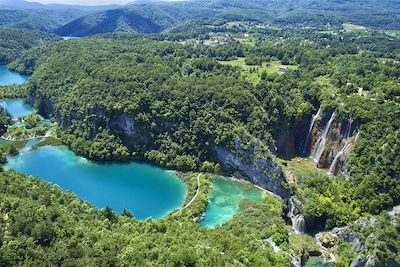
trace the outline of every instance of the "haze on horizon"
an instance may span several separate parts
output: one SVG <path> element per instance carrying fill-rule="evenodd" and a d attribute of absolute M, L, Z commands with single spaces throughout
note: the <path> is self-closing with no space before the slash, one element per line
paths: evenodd
<path fill-rule="evenodd" d="M 111 4 L 123 5 L 134 2 L 136 0 L 26 0 L 30 2 L 35 2 L 43 4 L 54 4 L 75 5 L 88 6 L 103 5 L 113 5 Z M 159 0 L 162 1 L 171 1 L 169 2 L 176 1 L 183 1 L 181 0 Z"/>
<path fill-rule="evenodd" d="M 99 5 L 105 5 L 116 4 L 123 5 L 135 1 L 133 0 L 27 0 L 31 2 L 35 2 L 43 4 L 55 4 L 74 5 L 90 6 Z"/>

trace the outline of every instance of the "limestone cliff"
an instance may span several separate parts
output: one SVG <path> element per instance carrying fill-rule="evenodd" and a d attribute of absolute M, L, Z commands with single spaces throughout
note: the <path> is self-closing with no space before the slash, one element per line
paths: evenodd
<path fill-rule="evenodd" d="M 240 141 L 236 141 L 233 149 L 229 149 L 221 147 L 215 147 L 216 156 L 224 171 L 234 173 L 235 176 L 252 182 L 284 198 L 288 197 L 290 195 L 286 185 L 282 170 L 274 161 L 272 157 L 264 156 L 257 156 L 256 150 L 258 145 L 257 143 L 252 143 L 248 149 L 243 148 Z M 261 155 L 271 155 L 270 151 L 266 151 Z"/>
<path fill-rule="evenodd" d="M 128 149 L 137 148 L 144 150 L 152 149 L 153 145 L 149 125 L 145 125 L 137 122 L 128 114 L 122 113 L 112 113 L 105 110 L 93 110 L 86 113 L 78 115 L 76 111 L 62 112 L 66 117 L 62 118 L 50 100 L 44 97 L 38 97 L 33 94 L 29 98 L 29 102 L 37 107 L 42 114 L 48 117 L 54 116 L 63 129 L 68 128 L 73 121 L 76 123 L 90 125 L 91 135 L 93 138 L 99 129 L 108 129 L 120 138 L 124 144 Z M 224 171 L 239 178 L 250 181 L 280 196 L 285 197 L 289 197 L 289 192 L 285 187 L 285 179 L 282 170 L 275 162 L 270 151 L 264 151 L 261 156 L 257 156 L 256 149 L 260 146 L 255 143 L 248 149 L 244 149 L 238 140 L 234 147 L 229 149 L 225 147 L 215 146 L 212 152 L 214 160 L 220 163 Z M 168 122 L 160 122 L 161 125 L 168 128 Z"/>
<path fill-rule="evenodd" d="M 312 157 L 318 168 L 328 169 L 331 174 L 346 174 L 345 162 L 353 147 L 357 140 L 357 136 L 359 132 L 360 124 L 350 118 L 343 117 L 334 110 L 320 110 L 316 114 L 310 117 L 295 121 L 289 129 L 277 138 L 276 144 L 279 154 L 284 157 L 289 158 L 296 156 Z"/>

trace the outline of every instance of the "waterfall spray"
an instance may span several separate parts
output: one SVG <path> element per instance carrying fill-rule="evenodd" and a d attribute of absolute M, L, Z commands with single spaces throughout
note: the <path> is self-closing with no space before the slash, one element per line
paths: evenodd
<path fill-rule="evenodd" d="M 293 231 L 296 233 L 294 234 L 301 234 L 305 232 L 306 225 L 304 216 L 300 214 L 295 214 L 295 205 L 292 199 L 293 198 L 290 198 L 288 204 L 289 213 L 288 214 L 291 219 Z"/>
<path fill-rule="evenodd" d="M 313 157 L 314 161 L 318 164 L 323 153 L 325 149 L 325 145 L 327 140 L 327 136 L 329 132 L 330 127 L 336 116 L 336 112 L 334 111 L 331 116 L 331 117 L 322 133 L 317 142 L 317 146 Z"/>
<path fill-rule="evenodd" d="M 316 114 L 312 116 L 312 118 L 308 132 L 307 137 L 302 150 L 303 154 L 305 154 L 307 149 L 310 137 L 316 121 L 321 114 L 322 112 L 321 108 L 319 108 Z"/>
<path fill-rule="evenodd" d="M 352 141 L 351 135 L 351 131 L 353 120 L 354 119 L 350 118 L 349 121 L 348 127 L 345 134 L 345 143 L 341 150 L 338 152 L 334 158 L 334 159 L 331 164 L 328 173 L 330 175 L 334 175 L 335 173 L 335 169 L 338 161 L 342 155 L 348 152 L 348 151 L 351 147 L 351 139 Z M 357 141 L 359 132 L 358 131 L 354 140 Z"/>

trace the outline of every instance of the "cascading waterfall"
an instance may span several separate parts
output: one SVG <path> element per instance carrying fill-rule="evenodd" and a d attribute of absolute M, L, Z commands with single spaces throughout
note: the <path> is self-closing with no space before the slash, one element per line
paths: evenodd
<path fill-rule="evenodd" d="M 312 118 L 308 132 L 306 140 L 304 144 L 303 143 L 303 147 L 302 151 L 304 155 L 306 152 L 310 137 L 316 121 L 319 117 L 321 114 L 322 110 L 323 109 L 319 108 L 316 114 L 312 116 Z"/>
<path fill-rule="evenodd" d="M 305 219 L 303 215 L 299 214 L 295 216 L 293 220 L 292 218 L 292 226 L 295 233 L 296 234 L 301 234 L 305 232 Z"/>
<path fill-rule="evenodd" d="M 351 130 L 353 121 L 352 117 L 351 119 L 350 117 L 348 127 L 346 132 L 345 137 L 346 140 L 350 138 L 351 134 Z"/>
<path fill-rule="evenodd" d="M 297 259 L 295 256 L 291 255 L 290 256 L 290 265 L 293 267 L 301 267 L 301 260 Z"/>
<path fill-rule="evenodd" d="M 299 214 L 295 214 L 295 205 L 292 199 L 293 198 L 290 198 L 288 204 L 289 213 L 288 214 L 291 219 L 293 231 L 296 233 L 294 234 L 301 234 L 305 232 L 305 228 L 306 224 L 305 223 L 305 219 L 303 215 Z"/>
<path fill-rule="evenodd" d="M 351 138 L 347 139 L 343 147 L 336 155 L 333 161 L 332 162 L 328 172 L 329 175 L 333 175 L 334 173 L 337 162 L 342 155 L 348 151 L 349 148 L 350 150 L 351 144 Z"/>
<path fill-rule="evenodd" d="M 353 121 L 350 117 L 348 127 L 345 134 L 345 143 L 341 150 L 337 153 L 335 157 L 330 166 L 328 173 L 329 175 L 333 175 L 335 171 L 336 166 L 338 161 L 342 155 L 348 152 L 348 151 L 351 147 L 351 143 L 352 137 L 351 139 L 352 134 L 351 130 Z M 358 137 L 358 134 L 357 132 L 356 138 L 355 141 Z"/>
<path fill-rule="evenodd" d="M 322 133 L 317 142 L 317 144 L 315 152 L 313 157 L 314 161 L 318 164 L 323 153 L 325 149 L 325 145 L 327 140 L 327 136 L 329 132 L 330 127 L 336 116 L 336 112 L 334 111 L 331 116 L 331 117 Z"/>

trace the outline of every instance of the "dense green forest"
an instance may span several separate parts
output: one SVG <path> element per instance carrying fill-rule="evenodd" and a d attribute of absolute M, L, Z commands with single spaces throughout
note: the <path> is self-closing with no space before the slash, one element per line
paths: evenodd
<path fill-rule="evenodd" d="M 35 46 L 42 45 L 59 40 L 58 36 L 41 32 L 13 29 L 0 29 L 0 64 L 7 64 L 14 60 L 24 52 L 29 49 Z"/>
<path fill-rule="evenodd" d="M 111 6 L 102 8 L 84 8 L 76 6 L 69 7 L 65 6 L 40 6 L 22 9 L 10 7 L 0 11 L 0 27 L 11 28 L 22 28 L 53 32 L 65 36 L 84 36 L 108 32 L 123 32 L 156 33 L 172 29 L 190 21 L 195 21 L 203 25 L 212 25 L 217 26 L 236 21 L 243 21 L 266 25 L 275 25 L 281 27 L 311 27 L 320 29 L 341 28 L 343 23 L 352 23 L 378 29 L 396 30 L 400 28 L 399 21 L 399 15 L 397 11 L 400 7 L 398 1 L 342 1 L 330 0 L 318 1 L 304 0 L 296 1 L 292 0 L 288 1 L 208 0 L 197 0 L 199 1 L 167 2 L 138 1 L 120 8 Z"/>
<path fill-rule="evenodd" d="M 272 133 L 306 112 L 308 107 L 299 90 L 281 87 L 276 83 L 270 82 L 275 88 L 268 96 L 254 94 L 265 90 L 262 84 L 258 88 L 240 79 L 240 70 L 222 64 L 206 55 L 220 55 L 242 53 L 227 46 L 227 50 L 219 48 L 184 46 L 171 43 L 163 43 L 151 41 L 136 37 L 121 37 L 120 41 L 116 38 L 97 38 L 59 43 L 31 51 L 24 57 L 23 62 L 12 64 L 20 71 L 31 73 L 31 64 L 38 66 L 32 77 L 30 92 L 37 97 L 38 108 L 45 112 L 54 111 L 66 132 L 63 138 L 77 152 L 95 159 L 105 160 L 115 158 L 146 158 L 168 167 L 192 170 L 206 160 L 213 161 L 215 146 L 232 147 L 235 140 L 261 140 L 266 147 L 271 140 Z M 135 126 L 129 129 L 124 126 L 132 121 Z M 54 107 L 50 109 L 46 103 L 50 100 Z M 62 72 L 63 80 L 59 80 Z"/>
<path fill-rule="evenodd" d="M 20 16 L 27 16 L 28 25 L 14 25 L 15 19 L 0 18 L 0 25 L 27 28 L 34 27 L 61 35 L 96 36 L 60 41 L 55 35 L 33 31 L 9 29 L 0 30 L 0 64 L 9 63 L 9 68 L 32 76 L 24 86 L 0 86 L 0 98 L 22 97 L 37 108 L 39 114 L 53 120 L 54 140 L 91 160 L 112 161 L 144 160 L 171 169 L 179 170 L 189 187 L 189 197 L 195 193 L 197 171 L 249 178 L 260 165 L 262 170 L 270 168 L 280 174 L 281 184 L 300 205 L 296 208 L 304 218 L 308 234 L 350 229 L 360 242 L 356 245 L 340 236 L 319 245 L 309 236 L 296 234 L 289 230 L 289 202 L 268 194 L 263 203 L 251 205 L 226 224 L 213 230 L 202 229 L 196 221 L 205 210 L 212 175 L 202 175 L 200 199 L 179 216 L 169 215 L 162 220 L 137 222 L 128 210 L 117 216 L 110 208 L 98 210 L 74 196 L 37 179 L 7 171 L 0 171 L 0 266 L 58 265 L 147 266 L 288 266 L 296 255 L 304 264 L 309 256 L 320 256 L 324 249 L 334 250 L 337 266 L 348 266 L 356 259 L 374 259 L 377 267 L 400 263 L 399 216 L 386 211 L 400 204 L 400 46 L 398 1 L 241 1 L 211 1 L 177 3 L 139 2 L 118 9 L 84 12 L 60 17 L 58 12 L 43 17 L 39 28 L 37 17 L 41 10 L 22 10 Z M 312 117 L 319 109 L 335 115 L 340 126 L 338 140 L 349 120 L 355 125 L 354 143 L 339 175 L 329 175 L 296 147 L 298 137 L 305 138 Z M 25 142 L 19 141 L 0 147 L 1 163 L 5 163 L 7 154 L 14 154 Z M 4 134 L 11 123 L 11 116 L 0 108 L 0 133 Z M 26 116 L 25 127 L 34 129 L 39 123 L 39 116 Z M 280 153 L 279 141 L 294 135 L 292 142 L 284 143 L 287 154 Z M 248 172 L 226 166 L 226 161 L 247 166 Z M 279 254 L 271 245 L 271 240 L 281 248 Z M 41 146 L 52 142 L 46 139 Z"/>
<path fill-rule="evenodd" d="M 276 31 L 266 35 L 257 35 L 257 45 L 253 46 L 232 39 L 224 46 L 194 46 L 190 44 L 182 45 L 172 42 L 153 41 L 154 37 L 145 38 L 132 35 L 112 35 L 82 40 L 74 40 L 32 50 L 11 66 L 22 72 L 33 73 L 29 89 L 40 111 L 56 117 L 63 127 L 63 139 L 74 151 L 91 158 L 100 160 L 144 158 L 165 166 L 182 170 L 194 170 L 202 166 L 204 161 L 217 162 L 215 147 L 225 147 L 231 150 L 239 139 L 244 148 L 255 142 L 259 143 L 259 150 L 252 152 L 261 157 L 270 157 L 266 148 L 297 120 L 316 111 L 318 106 L 337 109 L 343 116 L 351 116 L 362 124 L 360 141 L 346 165 L 353 180 L 345 183 L 347 200 L 343 200 L 343 210 L 334 212 L 328 207 L 326 211 L 308 211 L 309 215 L 322 221 L 329 228 L 346 224 L 360 217 L 364 211 L 375 214 L 400 202 L 400 185 L 396 178 L 400 169 L 398 148 L 399 110 L 399 48 L 377 51 L 375 43 L 366 39 L 382 41 L 384 48 L 386 35 L 372 32 L 355 33 L 356 39 L 350 39 L 347 31 L 342 35 L 322 33 L 307 33 L 310 40 L 308 46 L 303 44 L 302 32 L 287 32 L 279 42 L 272 41 L 280 38 L 280 32 Z M 283 75 L 266 71 L 259 73 L 248 73 L 236 66 L 220 62 L 244 56 L 265 62 L 280 60 L 299 67 Z M 313 194 L 327 194 L 322 182 L 312 195 L 304 195 L 305 201 L 311 205 L 319 198 Z M 340 217 L 349 206 L 354 207 L 355 215 Z M 302 189 L 310 187 L 315 190 L 315 183 L 310 181 L 303 184 Z M 247 75 L 260 76 L 258 80 L 248 79 Z M 341 191 L 340 186 L 333 183 L 333 190 Z M 358 87 L 363 87 L 363 94 L 359 96 Z M 374 130 L 384 128 L 386 132 Z M 323 205 L 316 204 L 321 209 Z"/>
<path fill-rule="evenodd" d="M 71 9 L 61 10 L 45 10 L 41 9 L 37 10 L 0 10 L 0 28 L 13 28 L 26 29 L 38 31 L 42 31 L 51 32 L 72 20 L 80 16 L 86 14 L 78 10 Z"/>
<path fill-rule="evenodd" d="M 78 199 L 71 193 L 64 193 L 59 189 L 44 182 L 11 172 L 0 172 L 0 196 L 2 200 L 0 204 L 0 266 L 42 265 L 51 266 L 77 266 L 81 265 L 100 266 L 205 266 L 215 265 L 288 266 L 289 258 L 275 253 L 272 248 L 263 246 L 258 240 L 273 237 L 279 245 L 287 242 L 288 235 L 281 217 L 282 205 L 278 199 L 269 196 L 264 203 L 251 208 L 224 226 L 215 230 L 202 229 L 188 217 L 171 217 L 158 221 L 149 220 L 142 222 L 138 222 L 127 216 L 117 216 L 109 208 L 99 211 Z"/>

